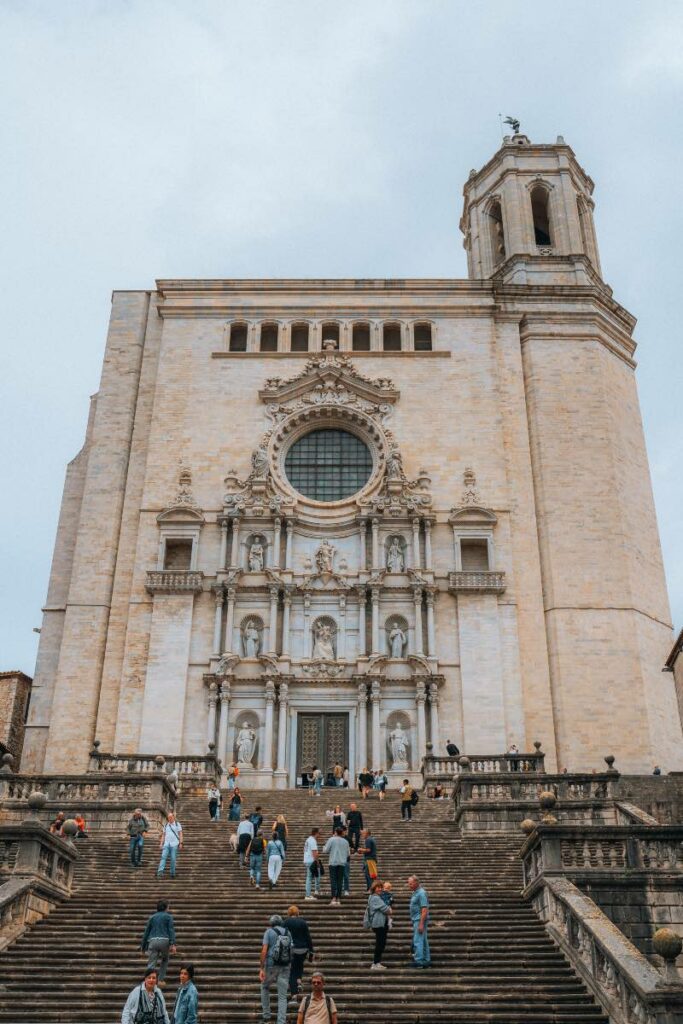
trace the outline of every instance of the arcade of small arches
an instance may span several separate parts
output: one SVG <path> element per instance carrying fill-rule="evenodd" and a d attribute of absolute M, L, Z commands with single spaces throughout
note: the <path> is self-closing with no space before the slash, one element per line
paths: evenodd
<path fill-rule="evenodd" d="M 227 351 L 234 353 L 258 352 L 262 353 L 289 352 L 301 353 L 336 349 L 356 352 L 373 351 L 396 352 L 404 351 L 423 352 L 432 350 L 437 327 L 431 321 L 381 320 L 354 321 L 338 320 L 300 320 L 274 319 L 265 321 L 251 321 L 237 320 L 227 323 L 225 329 Z"/>

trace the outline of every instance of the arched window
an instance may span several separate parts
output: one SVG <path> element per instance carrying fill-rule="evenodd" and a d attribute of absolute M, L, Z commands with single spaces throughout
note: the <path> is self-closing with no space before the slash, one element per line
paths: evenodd
<path fill-rule="evenodd" d="M 277 352 L 278 348 L 278 335 L 279 329 L 277 323 L 265 323 L 261 326 L 260 337 L 260 351 L 265 352 Z"/>
<path fill-rule="evenodd" d="M 383 326 L 383 351 L 401 351 L 401 325 L 397 323 L 385 323 Z"/>
<path fill-rule="evenodd" d="M 492 264 L 494 267 L 504 260 L 506 255 L 501 203 L 497 201 L 492 203 L 488 211 L 489 235 L 492 257 Z"/>
<path fill-rule="evenodd" d="M 353 325 L 352 340 L 352 347 L 353 351 L 370 351 L 371 346 L 370 341 L 370 325 L 367 323 L 357 323 Z"/>
<path fill-rule="evenodd" d="M 247 348 L 248 325 L 245 323 L 233 323 L 230 327 L 229 351 L 233 352 L 246 352 Z"/>
<path fill-rule="evenodd" d="M 340 330 L 338 323 L 323 323 L 321 335 L 321 343 L 328 341 L 332 341 L 336 343 L 337 348 L 339 344 Z"/>
<path fill-rule="evenodd" d="M 536 246 L 553 246 L 549 210 L 549 194 L 546 188 L 541 185 L 536 185 L 531 192 L 531 203 Z"/>
<path fill-rule="evenodd" d="M 309 348 L 309 325 L 306 323 L 298 323 L 291 326 L 291 343 L 290 347 L 292 352 L 307 352 Z"/>
<path fill-rule="evenodd" d="M 432 326 L 428 323 L 419 323 L 414 325 L 414 347 L 415 351 L 432 351 Z"/>

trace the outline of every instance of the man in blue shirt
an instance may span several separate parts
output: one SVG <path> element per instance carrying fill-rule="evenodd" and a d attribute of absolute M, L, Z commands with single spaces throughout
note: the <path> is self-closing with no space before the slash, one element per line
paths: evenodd
<path fill-rule="evenodd" d="M 413 875 L 408 878 L 408 886 L 411 892 L 410 907 L 410 916 L 413 928 L 413 965 L 417 968 L 430 968 L 431 960 L 428 938 L 429 910 L 429 900 L 425 889 L 421 886 L 417 877 Z"/>
<path fill-rule="evenodd" d="M 291 935 L 283 926 L 283 919 L 278 915 L 272 915 L 269 920 L 269 926 L 264 933 L 261 950 L 259 978 L 261 985 L 262 1021 L 268 1023 L 271 1019 L 271 988 L 275 987 L 277 994 L 277 1024 L 286 1024 L 288 990 L 291 965 L 291 956 L 292 940 Z M 281 935 L 286 935 L 289 951 L 289 958 L 286 964 L 278 964 L 274 962 L 275 945 Z"/>

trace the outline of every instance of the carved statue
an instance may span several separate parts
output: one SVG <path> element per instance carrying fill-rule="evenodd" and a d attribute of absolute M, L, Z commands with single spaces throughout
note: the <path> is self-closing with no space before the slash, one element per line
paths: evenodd
<path fill-rule="evenodd" d="M 264 550 L 260 537 L 255 537 L 250 547 L 249 551 L 248 560 L 249 570 L 255 572 L 262 572 L 264 567 Z"/>
<path fill-rule="evenodd" d="M 335 660 L 334 640 L 332 627 L 328 624 L 318 623 L 315 628 L 315 633 L 313 651 L 313 658 L 321 660 Z"/>
<path fill-rule="evenodd" d="M 392 768 L 408 768 L 408 736 L 404 731 L 400 722 L 397 722 L 394 728 L 389 735 L 388 741 L 393 763 Z"/>
<path fill-rule="evenodd" d="M 402 458 L 400 452 L 394 448 L 387 457 L 386 467 L 388 476 L 393 479 L 400 479 L 403 471 L 402 466 Z"/>
<path fill-rule="evenodd" d="M 260 642 L 260 634 L 258 629 L 254 622 L 251 618 L 245 625 L 243 638 L 245 657 L 250 658 L 255 658 L 259 656 Z"/>
<path fill-rule="evenodd" d="M 255 477 L 262 477 L 267 475 L 269 466 L 267 453 L 264 447 L 259 447 L 252 452 L 252 471 Z"/>
<path fill-rule="evenodd" d="M 316 562 L 319 573 L 333 573 L 333 563 L 335 550 L 334 546 L 325 540 L 321 544 L 316 553 Z"/>
<path fill-rule="evenodd" d="M 390 573 L 402 573 L 405 569 L 405 562 L 400 537 L 393 536 L 387 555 L 387 567 Z"/>
<path fill-rule="evenodd" d="M 254 752 L 256 738 L 256 734 L 250 726 L 248 722 L 243 722 L 242 727 L 237 734 L 236 743 L 237 758 L 239 763 L 244 764 L 251 764 Z"/>
<path fill-rule="evenodd" d="M 398 623 L 394 623 L 390 631 L 389 637 L 390 653 L 391 658 L 395 658 L 399 659 L 403 658 L 407 638 L 405 633 L 401 628 Z"/>

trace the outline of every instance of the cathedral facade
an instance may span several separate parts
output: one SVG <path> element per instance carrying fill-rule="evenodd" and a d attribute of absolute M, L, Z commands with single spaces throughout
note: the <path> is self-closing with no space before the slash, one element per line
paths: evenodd
<path fill-rule="evenodd" d="M 623 772 L 683 768 L 681 725 L 672 675 L 661 672 L 673 639 L 634 372 L 634 318 L 616 302 L 602 278 L 592 214 L 593 184 L 563 140 L 539 146 L 517 133 L 465 184 L 462 226 L 468 258 L 468 280 L 160 280 L 155 291 L 115 292 L 100 388 L 92 403 L 84 447 L 68 468 L 36 669 L 22 771 L 84 771 L 94 740 L 103 753 L 198 756 L 214 749 L 224 765 L 239 763 L 244 782 L 273 787 L 295 786 L 311 767 L 385 768 L 392 778 L 418 778 L 425 753 L 444 753 L 448 738 L 469 754 L 486 755 L 541 742 L 550 767 L 599 768 L 609 753 Z"/>

